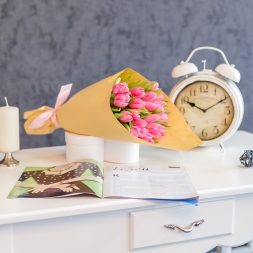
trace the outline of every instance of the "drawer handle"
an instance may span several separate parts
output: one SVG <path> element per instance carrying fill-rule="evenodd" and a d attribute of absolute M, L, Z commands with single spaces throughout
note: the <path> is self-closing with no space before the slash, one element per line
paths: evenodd
<path fill-rule="evenodd" d="M 198 226 L 202 224 L 204 221 L 204 219 L 200 220 L 194 222 L 187 227 L 186 228 L 182 228 L 176 225 L 172 224 L 166 224 L 164 225 L 167 229 L 168 228 L 175 230 L 175 228 L 179 228 L 178 229 L 185 233 L 189 233 L 193 230 L 194 226 Z"/>

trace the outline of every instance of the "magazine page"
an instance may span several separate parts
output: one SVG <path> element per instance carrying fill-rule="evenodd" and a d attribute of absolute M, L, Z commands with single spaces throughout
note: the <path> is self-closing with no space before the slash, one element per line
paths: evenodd
<path fill-rule="evenodd" d="M 104 183 L 104 197 L 125 197 L 130 198 L 153 199 L 181 200 L 186 199 L 198 199 L 198 195 L 194 187 L 186 170 L 181 167 L 169 167 L 151 166 L 153 167 L 145 166 L 140 167 L 124 166 L 109 166 L 104 168 L 104 174 L 105 178 Z"/>
<path fill-rule="evenodd" d="M 79 161 L 62 165 L 50 167 L 27 167 L 20 177 L 18 181 L 13 188 L 9 194 L 8 198 L 17 198 L 28 197 L 32 198 L 49 197 L 60 197 L 73 195 L 86 194 L 90 194 L 95 195 L 102 198 L 103 194 L 103 186 L 104 174 L 102 165 L 98 162 L 94 160 L 90 159 L 79 160 Z"/>

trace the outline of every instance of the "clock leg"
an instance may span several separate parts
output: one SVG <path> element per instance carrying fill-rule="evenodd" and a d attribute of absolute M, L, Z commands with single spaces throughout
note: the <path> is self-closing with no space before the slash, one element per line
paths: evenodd
<path fill-rule="evenodd" d="M 247 245 L 252 252 L 253 250 L 253 240 L 248 243 L 247 244 Z"/>
<path fill-rule="evenodd" d="M 217 249 L 217 253 L 231 253 L 232 249 L 232 247 L 224 247 L 218 246 Z"/>
<path fill-rule="evenodd" d="M 227 152 L 226 151 L 222 142 L 220 143 L 219 144 L 221 148 L 223 153 Z"/>

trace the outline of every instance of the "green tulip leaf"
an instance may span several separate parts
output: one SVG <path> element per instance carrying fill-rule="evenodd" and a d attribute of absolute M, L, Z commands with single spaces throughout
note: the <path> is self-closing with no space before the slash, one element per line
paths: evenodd
<path fill-rule="evenodd" d="M 130 131 L 132 129 L 133 125 L 133 121 L 130 121 L 129 123 Z"/>
<path fill-rule="evenodd" d="M 154 114 L 158 114 L 162 112 L 161 110 L 153 110 L 152 113 Z"/>
<path fill-rule="evenodd" d="M 127 77 L 124 81 L 123 79 L 123 82 L 128 83 L 129 83 L 132 77 L 133 76 L 131 76 Z"/>
<path fill-rule="evenodd" d="M 121 110 L 121 108 L 113 107 L 111 107 L 112 111 L 115 112 L 120 112 Z"/>
<path fill-rule="evenodd" d="M 142 112 L 141 114 L 140 112 L 140 117 L 143 118 L 151 114 L 150 112 Z"/>
<path fill-rule="evenodd" d="M 131 129 L 130 128 L 128 124 L 124 123 L 121 124 L 130 132 Z"/>
<path fill-rule="evenodd" d="M 114 113 L 114 115 L 117 119 L 125 115 L 118 113 Z"/>
<path fill-rule="evenodd" d="M 166 124 L 166 122 L 159 120 L 158 119 L 155 123 L 162 125 Z"/>
<path fill-rule="evenodd" d="M 156 82 L 152 82 L 152 83 L 148 85 L 145 87 L 145 91 L 150 91 Z"/>
<path fill-rule="evenodd" d="M 138 111 L 141 113 L 146 112 L 150 112 L 145 108 L 141 109 Z"/>
<path fill-rule="evenodd" d="M 131 97 L 129 103 L 130 104 L 134 101 L 135 97 Z"/>
<path fill-rule="evenodd" d="M 129 85 L 129 88 L 132 89 L 136 87 L 138 87 L 145 88 L 145 87 L 147 83 L 148 82 L 141 83 L 141 81 L 139 81 L 131 85 Z"/>

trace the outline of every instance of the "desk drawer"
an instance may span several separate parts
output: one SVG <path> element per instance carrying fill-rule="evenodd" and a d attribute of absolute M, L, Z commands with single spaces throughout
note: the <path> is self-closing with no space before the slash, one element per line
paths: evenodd
<path fill-rule="evenodd" d="M 234 199 L 219 201 L 203 203 L 198 206 L 191 206 L 187 205 L 179 207 L 166 208 L 135 212 L 130 212 L 130 250 L 138 248 L 164 244 L 168 243 L 172 243 L 190 240 L 207 237 L 233 233 L 233 207 Z M 165 227 L 164 224 L 174 224 L 184 228 L 188 226 L 195 221 L 202 220 L 204 220 L 203 224 L 194 227 L 191 233 L 185 233 L 176 228 L 175 230 Z"/>

